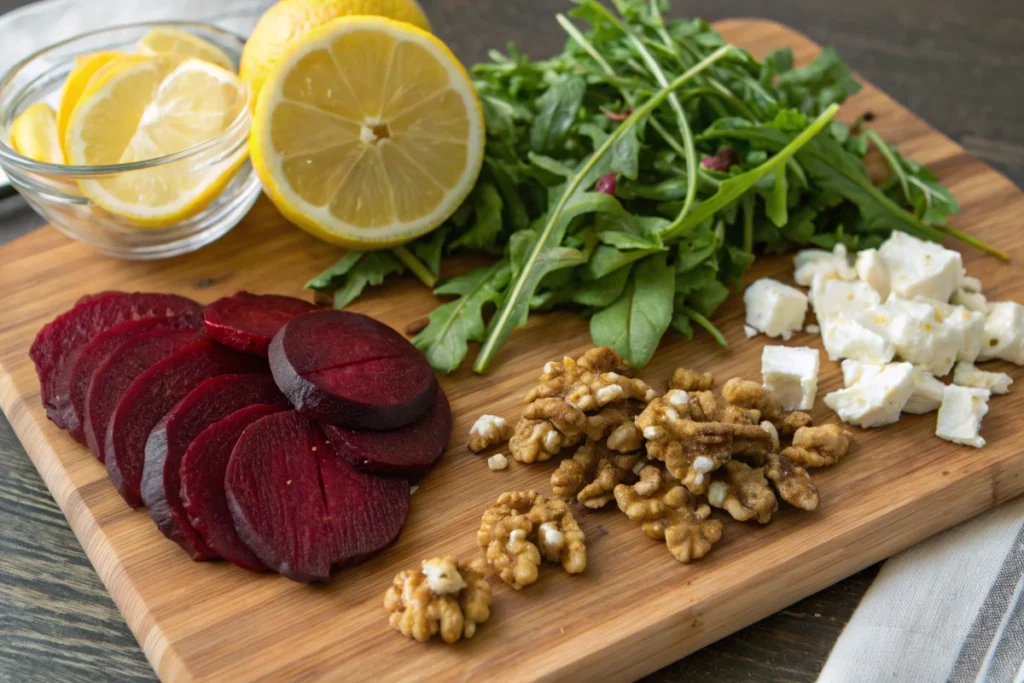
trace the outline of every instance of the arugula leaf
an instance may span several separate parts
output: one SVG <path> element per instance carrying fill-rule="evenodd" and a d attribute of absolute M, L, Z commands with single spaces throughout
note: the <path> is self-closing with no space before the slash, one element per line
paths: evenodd
<path fill-rule="evenodd" d="M 571 127 L 574 123 L 581 107 L 587 86 L 584 78 L 576 76 L 563 76 L 548 87 L 538 102 L 538 110 L 530 129 L 530 147 L 534 152 L 543 153 L 556 150 L 563 145 Z"/>
<path fill-rule="evenodd" d="M 366 286 L 379 286 L 388 275 L 404 273 L 405 268 L 395 255 L 389 251 L 365 252 L 342 276 L 342 282 L 331 282 L 334 290 L 334 307 L 341 310 L 361 295 Z"/>
<path fill-rule="evenodd" d="M 766 212 L 771 221 L 778 227 L 783 228 L 788 222 L 788 194 L 787 165 L 777 167 L 774 173 L 774 184 L 771 191 L 766 196 Z"/>
<path fill-rule="evenodd" d="M 572 291 L 571 301 L 581 305 L 601 308 L 609 306 L 620 297 L 628 281 L 632 268 L 631 263 L 597 279 L 584 281 L 576 286 Z"/>
<path fill-rule="evenodd" d="M 586 278 L 594 280 L 602 278 L 634 262 L 661 250 L 645 249 L 625 251 L 606 245 L 599 245 L 585 266 L 584 271 Z"/>
<path fill-rule="evenodd" d="M 416 258 L 420 259 L 434 275 L 439 275 L 440 267 L 445 242 L 448 236 L 449 228 L 444 226 L 411 244 L 411 249 Z"/>
<path fill-rule="evenodd" d="M 721 282 L 717 280 L 712 280 L 701 288 L 687 295 L 685 300 L 689 306 L 706 317 L 710 317 L 726 299 L 730 292 L 729 288 Z"/>
<path fill-rule="evenodd" d="M 609 346 L 637 367 L 644 367 L 653 355 L 661 339 L 672 321 L 675 278 L 674 269 L 669 265 L 665 254 L 657 254 L 646 259 L 634 269 L 622 294 L 613 304 L 599 311 L 591 318 L 590 331 L 596 345 Z"/>
<path fill-rule="evenodd" d="M 451 243 L 447 251 L 451 252 L 461 249 L 477 249 L 500 253 L 500 249 L 498 237 L 503 231 L 502 209 L 503 204 L 501 196 L 493 184 L 484 182 L 478 185 L 473 192 L 472 199 L 474 210 L 474 222 L 470 228 Z"/>
<path fill-rule="evenodd" d="M 306 283 L 304 288 L 322 291 L 331 291 L 340 286 L 344 282 L 344 278 L 364 256 L 364 252 L 349 252 L 327 269 Z"/>

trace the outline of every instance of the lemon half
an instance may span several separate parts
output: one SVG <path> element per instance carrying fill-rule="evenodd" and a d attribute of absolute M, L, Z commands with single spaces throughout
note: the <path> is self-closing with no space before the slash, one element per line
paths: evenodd
<path fill-rule="evenodd" d="M 466 71 L 447 47 L 431 34 L 405 23 L 378 17 L 346 17 L 329 23 L 295 43 L 266 81 L 255 112 L 250 147 L 253 164 L 269 196 L 288 219 L 320 238 L 353 249 L 384 248 L 407 242 L 436 228 L 456 210 L 474 186 L 482 163 L 484 147 L 484 121 L 477 96 Z"/>

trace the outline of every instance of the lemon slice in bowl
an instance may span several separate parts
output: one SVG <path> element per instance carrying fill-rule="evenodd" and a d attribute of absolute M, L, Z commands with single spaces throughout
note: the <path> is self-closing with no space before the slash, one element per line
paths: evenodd
<path fill-rule="evenodd" d="M 270 198 L 288 219 L 321 239 L 353 249 L 379 249 L 404 243 L 435 229 L 456 210 L 474 186 L 483 160 L 484 122 L 477 95 L 464 68 L 444 44 L 427 32 L 404 23 L 378 17 L 343 17 L 312 31 L 286 51 L 260 91 L 249 148 L 253 164 Z"/>
<path fill-rule="evenodd" d="M 109 62 L 124 54 L 116 52 L 100 52 L 77 56 L 73 67 L 65 81 L 57 113 L 57 130 L 60 143 L 63 149 L 68 124 L 73 110 L 91 78 L 102 67 Z"/>
<path fill-rule="evenodd" d="M 66 141 L 68 163 L 91 166 L 131 163 L 163 157 L 218 138 L 242 116 L 247 116 L 247 90 L 235 74 L 202 60 L 162 54 L 152 56 L 127 55 L 111 61 L 97 72 L 80 98 L 69 123 Z M 178 161 L 159 163 L 150 168 L 79 181 L 80 188 L 94 203 L 143 227 L 168 227 L 201 211 L 223 190 L 247 155 L 244 144 L 214 162 L 198 163 L 187 157 Z"/>
<path fill-rule="evenodd" d="M 169 27 L 156 27 L 151 29 L 137 41 L 136 46 L 140 54 L 150 55 L 166 53 L 201 59 L 230 71 L 234 71 L 234 66 L 231 60 L 222 50 L 212 43 L 181 29 Z"/>
<path fill-rule="evenodd" d="M 10 128 L 10 145 L 15 151 L 35 161 L 54 164 L 64 164 L 64 156 L 59 142 L 56 113 L 50 105 L 42 102 L 38 102 L 30 106 L 15 119 Z"/>

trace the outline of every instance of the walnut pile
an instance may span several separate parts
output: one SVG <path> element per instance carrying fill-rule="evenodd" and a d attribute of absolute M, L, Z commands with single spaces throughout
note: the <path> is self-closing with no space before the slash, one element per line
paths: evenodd
<path fill-rule="evenodd" d="M 630 402 L 647 403 L 658 394 L 644 382 L 628 376 L 631 366 L 610 348 L 599 347 L 590 350 L 578 359 L 566 358 L 559 362 L 549 362 L 545 366 L 538 385 L 526 395 L 527 405 L 510 441 L 509 449 L 514 459 L 527 463 L 547 461 L 565 448 L 579 444 L 586 436 L 615 427 L 620 428 L 590 438 L 609 438 L 616 449 L 626 453 L 641 446 L 638 432 L 623 426 L 625 421 L 615 417 L 630 411 Z M 608 412 L 600 416 L 606 407 Z"/>
<path fill-rule="evenodd" d="M 518 492 L 506 492 L 499 497 L 497 503 L 484 513 L 477 536 L 478 546 L 485 550 L 486 563 L 506 583 L 517 590 L 536 581 L 542 560 L 561 564 L 566 573 L 573 574 L 583 572 L 587 564 L 585 536 L 563 499 L 545 497 L 532 490 Z"/>
<path fill-rule="evenodd" d="M 633 468 L 640 459 L 640 453 L 619 453 L 609 445 L 589 438 L 586 443 L 576 451 L 573 457 L 562 461 L 551 477 L 552 492 L 560 498 L 567 499 L 574 497 L 585 507 L 593 509 L 601 508 L 613 499 L 615 487 L 622 482 L 634 480 Z"/>
<path fill-rule="evenodd" d="M 649 465 L 640 470 L 640 481 L 632 486 L 621 484 L 616 487 L 614 493 L 619 509 L 632 520 L 642 522 L 642 528 L 647 535 L 658 540 L 664 540 L 673 556 L 681 562 L 685 563 L 702 558 L 722 536 L 722 521 L 710 518 L 710 507 L 700 504 L 695 496 L 659 466 Z"/>
<path fill-rule="evenodd" d="M 384 605 L 390 614 L 390 625 L 404 635 L 424 643 L 438 632 L 446 643 L 455 643 L 461 638 L 472 638 L 477 628 L 489 618 L 492 595 L 490 586 L 482 574 L 467 563 L 459 563 L 454 555 L 424 560 L 420 569 L 406 570 L 399 573 L 385 595 Z"/>

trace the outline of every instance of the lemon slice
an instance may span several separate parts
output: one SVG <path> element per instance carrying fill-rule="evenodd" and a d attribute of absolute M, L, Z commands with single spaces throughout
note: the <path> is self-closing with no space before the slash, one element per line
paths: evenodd
<path fill-rule="evenodd" d="M 66 144 L 69 163 L 94 166 L 137 162 L 169 155 L 213 139 L 225 132 L 247 110 L 246 89 L 235 74 L 202 60 L 162 54 L 153 56 L 128 55 L 115 59 L 100 69 L 90 82 L 74 110 L 68 127 Z M 225 159 L 210 153 L 202 159 L 187 158 L 149 168 L 78 182 L 82 190 L 95 204 L 145 227 L 167 227 L 201 211 L 220 193 L 247 156 L 244 145 Z"/>
<path fill-rule="evenodd" d="M 30 106 L 15 119 L 10 128 L 10 145 L 15 151 L 35 161 L 54 164 L 64 164 L 64 156 L 59 143 L 56 114 L 51 106 L 41 101 Z"/>
<path fill-rule="evenodd" d="M 408 24 L 379 17 L 363 16 L 341 18 L 312 31 L 289 48 L 268 78 L 259 96 L 250 143 L 251 158 L 268 194 L 287 219 L 324 240 L 354 249 L 384 248 L 407 242 L 436 228 L 454 212 L 472 189 L 483 162 L 484 122 L 476 93 L 464 68 L 443 43 L 429 33 Z"/>
<path fill-rule="evenodd" d="M 150 30 L 137 41 L 136 46 L 140 54 L 151 55 L 155 54 L 168 53 L 201 59 L 230 71 L 234 71 L 234 65 L 229 57 L 220 49 L 212 43 L 180 29 L 165 27 L 158 27 Z"/>
<path fill-rule="evenodd" d="M 123 54 L 116 52 L 100 52 L 84 55 L 80 55 L 75 58 L 75 63 L 65 82 L 58 109 L 57 118 L 57 125 L 58 139 L 63 149 L 68 124 L 73 110 L 91 78 L 103 66 Z"/>

